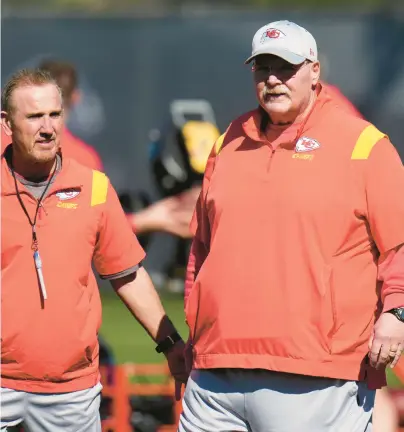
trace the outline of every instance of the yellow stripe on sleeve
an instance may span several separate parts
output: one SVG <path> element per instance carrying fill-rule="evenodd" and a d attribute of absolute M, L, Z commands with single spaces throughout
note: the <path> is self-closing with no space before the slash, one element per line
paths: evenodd
<path fill-rule="evenodd" d="M 387 136 L 381 132 L 373 125 L 369 125 L 363 130 L 358 139 L 353 150 L 351 157 L 352 160 L 364 160 L 368 159 L 372 150 L 374 146 L 378 141 Z"/>
<path fill-rule="evenodd" d="M 91 206 L 95 206 L 106 202 L 108 189 L 108 180 L 107 176 L 103 173 L 99 171 L 93 170 L 92 186 L 91 199 Z"/>

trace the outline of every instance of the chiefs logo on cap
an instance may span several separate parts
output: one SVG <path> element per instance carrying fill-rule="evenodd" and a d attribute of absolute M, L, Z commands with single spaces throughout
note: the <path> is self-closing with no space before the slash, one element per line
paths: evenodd
<path fill-rule="evenodd" d="M 272 38 L 278 38 L 280 35 L 280 31 L 275 29 L 271 29 L 266 32 L 267 37 Z"/>
<path fill-rule="evenodd" d="M 267 39 L 276 39 L 281 38 L 285 36 L 285 34 L 279 30 L 274 28 L 269 28 L 263 33 L 261 39 L 261 43 L 262 43 Z"/>

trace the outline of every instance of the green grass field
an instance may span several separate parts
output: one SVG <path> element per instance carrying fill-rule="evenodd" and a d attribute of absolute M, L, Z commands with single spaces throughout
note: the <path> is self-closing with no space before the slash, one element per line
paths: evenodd
<path fill-rule="evenodd" d="M 143 329 L 131 315 L 112 289 L 104 289 L 101 295 L 103 306 L 103 323 L 101 329 L 101 335 L 105 339 L 112 349 L 115 359 L 117 363 L 124 363 L 128 362 L 137 363 L 157 363 L 165 361 L 165 357 L 156 353 L 154 343 Z M 181 295 L 176 294 L 165 293 L 161 295 L 162 301 L 168 315 L 174 323 L 184 339 L 188 338 L 188 330 L 185 322 L 183 308 L 183 300 Z M 388 368 L 387 373 L 389 386 L 393 388 L 403 387 L 403 385 Z"/>
<path fill-rule="evenodd" d="M 155 344 L 144 330 L 131 315 L 119 298 L 112 289 L 104 289 L 101 293 L 103 308 L 103 322 L 100 333 L 112 349 L 117 363 L 124 363 L 128 362 L 139 363 L 158 363 L 164 361 L 165 357 L 155 352 Z M 183 299 L 180 294 L 161 294 L 162 301 L 168 315 L 175 325 L 183 338 L 187 339 L 188 333 L 183 310 Z"/>

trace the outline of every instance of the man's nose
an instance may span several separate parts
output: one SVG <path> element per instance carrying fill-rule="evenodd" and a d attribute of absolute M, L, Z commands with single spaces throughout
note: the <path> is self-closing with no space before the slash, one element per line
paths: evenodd
<path fill-rule="evenodd" d="M 53 132 L 53 128 L 51 119 L 47 116 L 44 116 L 42 119 L 41 129 L 41 133 L 52 134 Z"/>
<path fill-rule="evenodd" d="M 282 81 L 278 78 L 278 74 L 275 72 L 277 71 L 273 69 L 271 70 L 270 70 L 266 80 L 269 86 L 275 86 L 281 82 Z"/>

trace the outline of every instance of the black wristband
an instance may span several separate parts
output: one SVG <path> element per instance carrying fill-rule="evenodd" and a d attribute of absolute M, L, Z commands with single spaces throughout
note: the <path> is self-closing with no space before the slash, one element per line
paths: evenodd
<path fill-rule="evenodd" d="M 389 310 L 385 312 L 391 313 L 400 321 L 404 323 L 404 308 L 402 307 L 398 307 L 400 308 L 394 308 L 390 310 Z"/>
<path fill-rule="evenodd" d="M 169 350 L 172 346 L 174 346 L 176 342 L 182 340 L 182 339 L 178 332 L 174 332 L 161 341 L 156 347 L 155 349 L 157 353 L 164 353 Z"/>

